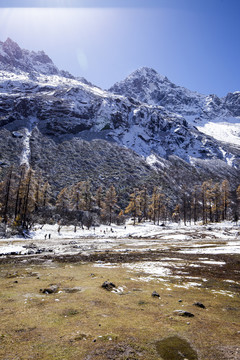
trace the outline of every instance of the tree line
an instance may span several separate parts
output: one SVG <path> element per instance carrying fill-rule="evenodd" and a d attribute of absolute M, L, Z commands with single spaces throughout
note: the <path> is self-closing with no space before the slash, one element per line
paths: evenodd
<path fill-rule="evenodd" d="M 113 223 L 122 224 L 130 215 L 134 223 L 150 220 L 159 225 L 169 221 L 184 222 L 184 224 L 201 221 L 203 224 L 228 220 L 238 221 L 240 213 L 240 185 L 235 189 L 231 189 L 228 180 L 217 182 L 210 180 L 204 182 L 193 187 L 184 185 L 176 192 L 176 200 L 169 199 L 161 186 L 155 186 L 151 191 L 145 187 L 133 189 L 131 193 L 118 192 L 116 183 L 108 188 L 99 187 L 95 190 L 90 181 L 80 181 L 63 188 L 56 194 L 41 173 L 23 165 L 19 167 L 10 167 L 0 184 L 0 217 L 1 223 L 19 230 L 31 228 L 34 223 L 59 223 L 59 226 L 66 224 L 74 224 L 75 227 L 84 225 L 88 227 L 101 223 L 109 224 Z"/>

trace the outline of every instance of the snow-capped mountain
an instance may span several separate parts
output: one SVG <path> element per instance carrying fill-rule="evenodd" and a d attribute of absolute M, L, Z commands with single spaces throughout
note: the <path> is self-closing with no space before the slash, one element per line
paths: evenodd
<path fill-rule="evenodd" d="M 231 143 L 240 146 L 240 92 L 229 93 L 226 97 L 220 98 L 215 95 L 203 95 L 189 90 L 183 87 L 178 86 L 173 83 L 166 77 L 161 76 L 153 69 L 144 67 L 135 71 L 124 80 L 112 86 L 109 91 L 113 93 L 125 96 L 130 96 L 139 101 L 150 105 L 161 106 L 173 113 L 181 115 L 191 124 L 197 127 L 201 132 L 214 137 L 218 140 Z"/>
<path fill-rule="evenodd" d="M 126 160 L 125 167 L 128 168 L 130 159 L 147 175 L 149 166 L 154 171 L 162 171 L 180 163 L 175 159 L 184 159 L 186 170 L 189 163 L 192 170 L 205 168 L 205 174 L 213 172 L 217 175 L 224 169 L 223 174 L 230 173 L 236 178 L 240 164 L 240 147 L 233 141 L 226 142 L 226 136 L 217 140 L 216 132 L 209 134 L 212 130 L 207 127 L 212 122 L 219 122 L 220 116 L 227 124 L 223 129 L 229 131 L 229 117 L 236 128 L 236 139 L 239 125 L 237 116 L 239 100 L 238 93 L 228 94 L 223 100 L 211 95 L 207 97 L 177 86 L 150 68 L 139 69 L 122 82 L 113 86 L 109 91 L 105 91 L 91 84 L 82 78 L 75 78 L 66 72 L 59 71 L 50 58 L 43 52 L 32 52 L 22 49 L 9 38 L 6 42 L 0 42 L 0 135 L 8 140 L 7 144 L 1 143 L 0 150 L 2 154 L 0 166 L 5 166 L 13 161 L 38 166 L 56 181 L 56 166 L 50 157 L 53 153 L 56 161 L 64 167 L 69 167 L 67 177 L 58 181 L 74 181 L 75 171 L 81 172 L 84 167 L 86 173 L 90 171 L 90 166 L 85 167 L 83 160 L 88 164 L 98 158 L 94 145 L 102 155 L 102 159 L 107 156 L 105 163 L 109 161 L 111 150 L 117 167 L 118 158 L 117 154 L 123 147 Z M 126 182 L 132 177 L 135 170 L 131 166 Z M 93 176 L 98 180 L 101 174 L 93 171 Z M 91 152 L 84 152 L 84 148 L 90 147 Z M 69 154 L 69 159 L 65 161 L 65 154 Z M 105 148 L 109 148 L 106 156 Z M 125 155 L 129 148 L 130 153 Z"/>

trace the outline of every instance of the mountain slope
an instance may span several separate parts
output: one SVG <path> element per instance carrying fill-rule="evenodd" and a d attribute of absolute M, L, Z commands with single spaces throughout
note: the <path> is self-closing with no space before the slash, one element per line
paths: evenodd
<path fill-rule="evenodd" d="M 27 73 L 15 74 L 4 72 L 4 80 L 0 82 L 1 95 L 0 100 L 1 115 L 0 120 L 0 125 L 11 131 L 17 131 L 25 126 L 30 132 L 36 125 L 42 133 L 53 138 L 57 141 L 61 141 L 76 137 L 88 140 L 96 138 L 113 141 L 132 149 L 141 155 L 148 156 L 153 152 L 162 157 L 166 158 L 170 155 L 176 155 L 189 162 L 194 158 L 231 160 L 234 166 L 238 166 L 237 154 L 235 150 L 218 143 L 213 139 L 201 133 L 181 116 L 169 112 L 162 107 L 139 103 L 130 98 L 112 94 L 74 79 L 65 78 L 58 75 L 38 75 L 35 80 L 29 78 Z"/>
<path fill-rule="evenodd" d="M 172 84 L 168 79 L 157 74 L 154 70 L 145 68 L 138 70 L 122 83 L 113 87 L 110 92 L 102 90 L 81 78 L 75 78 L 67 73 L 58 70 L 49 57 L 41 52 L 36 53 L 23 50 L 9 38 L 5 43 L 0 42 L 0 136 L 7 141 L 0 146 L 1 155 L 0 165 L 3 169 L 12 163 L 25 164 L 41 170 L 57 192 L 60 187 L 88 177 L 97 185 L 107 185 L 118 182 L 120 188 L 139 186 L 145 182 L 152 186 L 161 182 L 173 197 L 187 173 L 193 183 L 212 177 L 219 179 L 227 177 L 237 184 L 239 176 L 240 160 L 240 153 L 238 145 L 220 141 L 199 131 L 200 122 L 204 123 L 203 111 L 206 97 Z M 230 95 L 224 100 L 215 99 L 208 114 L 215 121 L 217 114 L 232 116 L 238 112 L 238 97 Z M 198 121 L 198 128 L 194 125 L 194 121 Z"/>

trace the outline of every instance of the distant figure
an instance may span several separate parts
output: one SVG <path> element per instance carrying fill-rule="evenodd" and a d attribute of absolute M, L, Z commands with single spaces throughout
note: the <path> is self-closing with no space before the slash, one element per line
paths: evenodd
<path fill-rule="evenodd" d="M 51 238 L 51 234 L 48 235 L 49 239 Z"/>
<path fill-rule="evenodd" d="M 44 235 L 45 241 L 47 237 L 47 234 Z"/>
<path fill-rule="evenodd" d="M 126 229 L 126 226 L 123 228 Z"/>

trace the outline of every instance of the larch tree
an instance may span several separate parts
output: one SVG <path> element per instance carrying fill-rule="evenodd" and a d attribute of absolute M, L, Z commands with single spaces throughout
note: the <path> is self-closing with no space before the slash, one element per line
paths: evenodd
<path fill-rule="evenodd" d="M 149 208 L 149 214 L 152 221 L 153 219 L 153 221 L 155 225 L 156 221 L 159 226 L 160 219 L 164 220 L 166 210 L 165 197 L 165 196 L 162 192 L 161 188 L 154 187 L 153 193 L 150 201 Z"/>
<path fill-rule="evenodd" d="M 219 222 L 220 218 L 220 216 L 222 209 L 221 192 L 220 185 L 219 183 L 215 183 L 213 186 L 212 192 L 213 194 L 213 210 L 214 218 L 215 222 Z"/>
<path fill-rule="evenodd" d="M 211 180 L 205 181 L 202 183 L 201 188 L 201 194 L 202 212 L 202 218 L 203 224 L 205 224 L 209 221 L 208 220 L 209 217 L 211 221 L 212 215 L 212 206 L 213 202 L 212 187 L 212 178 Z"/>
<path fill-rule="evenodd" d="M 236 223 L 237 223 L 240 216 L 240 185 L 239 185 L 236 190 L 236 204 L 235 219 Z"/>
<path fill-rule="evenodd" d="M 114 211 L 118 208 L 117 203 L 117 195 L 115 187 L 113 185 L 106 191 L 105 198 L 103 203 L 102 212 L 102 217 L 107 219 L 110 226 L 112 224 Z"/>
<path fill-rule="evenodd" d="M 128 205 L 125 209 L 125 214 L 130 214 L 133 216 L 134 222 L 134 226 L 136 223 L 136 218 L 138 217 L 140 218 L 142 214 L 141 207 L 141 197 L 139 192 L 138 189 L 135 189 L 133 193 L 130 194 L 130 200 Z"/>
<path fill-rule="evenodd" d="M 66 212 L 65 211 L 69 210 L 70 206 L 70 198 L 69 189 L 65 187 L 59 192 L 58 196 L 57 194 L 56 206 L 61 214 L 62 213 Z"/>
<path fill-rule="evenodd" d="M 143 220 L 143 221 L 147 220 L 148 216 L 149 208 L 149 198 L 146 187 L 144 189 L 140 191 L 140 209 Z"/>
<path fill-rule="evenodd" d="M 180 219 L 180 204 L 177 204 L 175 207 L 173 212 L 172 215 L 173 220 L 179 223 Z"/>
<path fill-rule="evenodd" d="M 103 190 L 101 186 L 97 189 L 97 190 L 95 194 L 95 200 L 96 204 L 99 209 L 102 209 L 103 205 Z"/>
<path fill-rule="evenodd" d="M 230 186 L 228 180 L 223 180 L 223 182 L 221 184 L 222 201 L 223 203 L 222 220 L 226 220 L 227 219 L 227 215 L 228 209 L 230 202 Z"/>
<path fill-rule="evenodd" d="M 1 196 L 1 213 L 3 220 L 5 223 L 6 224 L 8 220 L 9 210 L 9 206 L 11 198 L 11 193 L 10 195 L 12 182 L 13 172 L 13 166 L 11 166 L 7 175 L 5 179 L 1 182 L 0 186 Z"/>
<path fill-rule="evenodd" d="M 87 211 L 91 211 L 94 199 L 91 190 L 91 185 L 89 181 L 80 181 L 72 186 L 70 189 L 69 193 L 71 205 L 71 208 L 78 211 L 80 210 Z"/>
<path fill-rule="evenodd" d="M 199 214 L 198 216 L 199 208 L 200 194 L 200 190 L 198 185 L 195 185 L 192 191 L 191 198 L 191 207 L 193 218 L 194 224 L 196 224 Z"/>
<path fill-rule="evenodd" d="M 45 181 L 42 187 L 42 199 L 41 197 L 42 203 L 41 201 L 41 206 L 45 207 L 48 206 L 49 202 L 51 198 L 51 187 L 48 181 Z"/>

